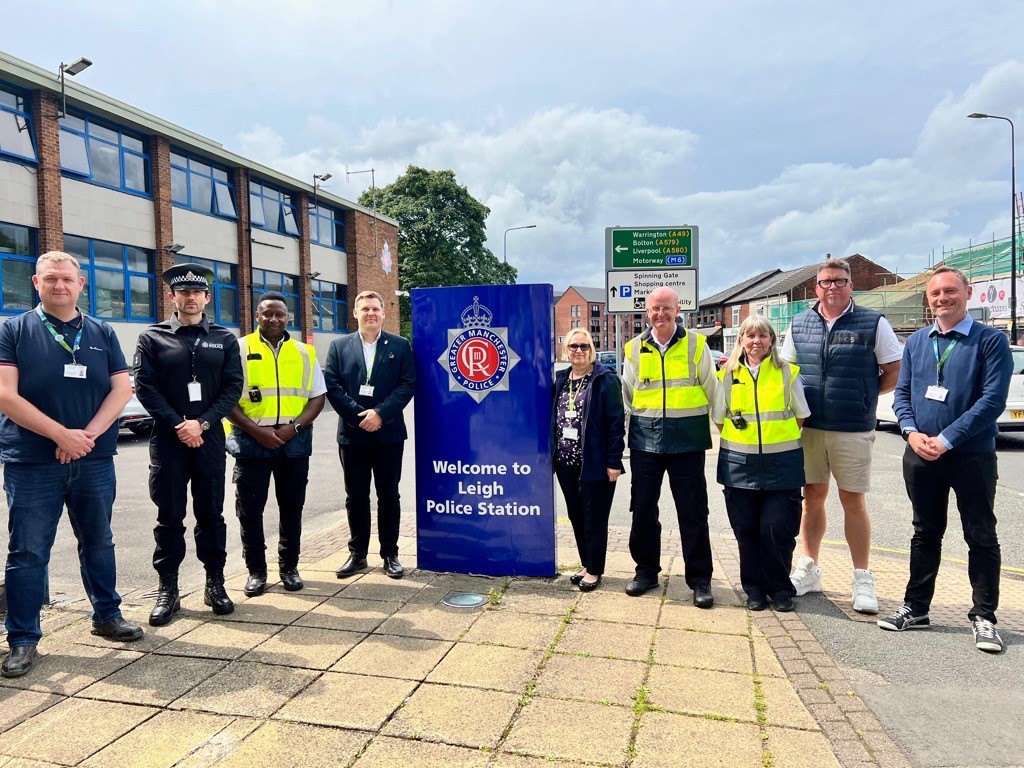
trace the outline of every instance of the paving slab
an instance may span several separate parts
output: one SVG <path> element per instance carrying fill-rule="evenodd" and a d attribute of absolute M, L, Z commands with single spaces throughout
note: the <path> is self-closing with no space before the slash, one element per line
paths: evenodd
<path fill-rule="evenodd" d="M 217 618 L 222 621 L 235 622 L 247 622 L 277 625 L 287 625 L 304 615 L 325 600 L 327 596 L 319 596 L 302 592 L 271 592 L 248 599 L 244 602 L 236 605 L 234 612 Z"/>
<path fill-rule="evenodd" d="M 635 745 L 636 756 L 631 768 L 726 768 L 753 767 L 763 765 L 763 751 L 758 726 L 744 723 L 737 723 L 666 713 L 646 712 L 641 717 Z"/>
<path fill-rule="evenodd" d="M 582 594 L 573 618 L 600 620 L 604 621 L 654 626 L 657 621 L 661 608 L 661 600 L 643 600 L 628 596 L 620 590 L 600 589 L 594 592 Z"/>
<path fill-rule="evenodd" d="M 836 758 L 829 742 L 823 734 L 784 728 L 768 727 L 766 731 L 768 736 L 765 747 L 771 754 L 774 766 L 784 766 L 788 768 L 840 768 L 841 764 Z"/>
<path fill-rule="evenodd" d="M 167 705 L 224 668 L 227 661 L 198 658 L 185 658 L 150 654 L 85 688 L 79 695 L 83 697 L 128 703 L 161 706 Z"/>
<path fill-rule="evenodd" d="M 76 765 L 156 714 L 158 710 L 146 707 L 79 699 L 66 699 L 4 734 L 3 751 L 10 756 L 41 760 L 66 765 Z"/>
<path fill-rule="evenodd" d="M 586 654 L 601 658 L 617 658 L 639 661 L 646 661 L 649 655 L 651 644 L 655 631 L 652 626 L 621 624 L 612 624 L 600 621 L 574 620 L 566 628 L 556 648 L 558 652 L 581 654 Z"/>
<path fill-rule="evenodd" d="M 504 750 L 529 754 L 552 759 L 574 760 L 579 762 L 620 763 L 625 761 L 634 719 L 633 712 L 629 708 L 582 702 L 567 702 L 534 697 L 516 719 L 503 745 Z"/>
<path fill-rule="evenodd" d="M 0 686 L 60 694 L 67 696 L 72 695 L 140 658 L 143 654 L 118 648 L 100 648 L 73 644 L 58 647 L 48 651 L 41 647 L 42 651 L 34 663 L 30 673 L 18 678 L 0 678 Z"/>
<path fill-rule="evenodd" d="M 549 648 L 564 624 L 563 617 L 510 612 L 485 611 L 460 640 L 466 642 L 542 650 Z"/>
<path fill-rule="evenodd" d="M 326 670 L 368 636 L 364 633 L 295 626 L 289 626 L 257 646 L 242 657 L 242 661 L 291 666 L 319 670 Z"/>
<path fill-rule="evenodd" d="M 394 736 L 441 742 L 475 748 L 495 748 L 518 707 L 519 698 L 516 694 L 425 683 L 419 687 L 411 697 L 385 726 L 382 733 Z"/>
<path fill-rule="evenodd" d="M 626 552 L 608 552 L 606 556 L 605 573 L 624 574 L 631 576 L 635 574 L 636 565 L 631 556 Z"/>
<path fill-rule="evenodd" d="M 523 691 L 527 682 L 535 675 L 543 655 L 538 651 L 458 643 L 427 677 L 428 682 L 445 683 L 472 687 L 487 688 L 518 693 Z"/>
<path fill-rule="evenodd" d="M 188 709 L 224 714 L 266 718 L 275 712 L 287 701 L 311 682 L 319 674 L 309 670 L 243 662 L 234 662 L 171 704 L 176 709 Z"/>
<path fill-rule="evenodd" d="M 62 701 L 63 697 L 55 694 L 12 688 L 0 689 L 0 733 L 7 731 L 24 721 L 40 713 Z"/>
<path fill-rule="evenodd" d="M 755 638 L 752 643 L 756 668 L 757 673 L 763 676 L 785 678 L 787 676 L 770 644 L 765 639 Z"/>
<path fill-rule="evenodd" d="M 551 768 L 556 765 L 560 768 L 588 768 L 585 764 L 563 760 L 555 762 L 544 758 L 513 754 L 506 752 L 499 752 L 491 764 L 491 768 Z"/>
<path fill-rule="evenodd" d="M 235 718 L 231 723 L 201 746 L 179 762 L 174 768 L 210 768 L 224 759 L 232 755 L 242 742 L 246 738 L 261 725 L 264 721 L 246 718 Z"/>
<path fill-rule="evenodd" d="M 767 722 L 772 725 L 781 725 L 812 730 L 818 730 L 819 726 L 802 702 L 789 681 L 771 678 L 765 678 L 760 681 L 764 700 L 767 710 Z"/>
<path fill-rule="evenodd" d="M 554 587 L 548 588 L 532 588 L 520 583 L 515 583 L 505 592 L 498 607 L 501 611 L 506 611 L 541 614 L 560 617 L 564 617 L 568 612 L 578 601 L 581 593 L 573 587 L 571 591 Z"/>
<path fill-rule="evenodd" d="M 664 605 L 657 626 L 678 629 L 686 629 L 721 634 L 750 635 L 748 613 L 745 608 L 737 608 L 719 604 L 711 609 L 700 609 L 691 604 L 667 600 Z"/>
<path fill-rule="evenodd" d="M 125 612 L 125 617 L 144 628 L 144 636 L 139 640 L 122 646 L 135 652 L 149 652 L 157 649 L 206 622 L 205 619 L 176 616 L 174 621 L 161 627 L 152 627 L 147 623 L 151 607 L 144 610 Z M 110 649 L 113 645 L 109 639 L 91 635 L 91 621 L 84 623 L 72 641 L 79 644 Z"/>
<path fill-rule="evenodd" d="M 332 671 L 386 677 L 423 680 L 453 646 L 453 642 L 447 641 L 374 634 L 369 636 L 351 650 L 332 667 Z"/>
<path fill-rule="evenodd" d="M 752 674 L 753 668 L 749 639 L 738 636 L 713 634 L 683 630 L 659 629 L 655 645 L 654 656 L 655 663 Z"/>
<path fill-rule="evenodd" d="M 409 602 L 388 617 L 378 628 L 377 633 L 453 641 L 460 638 L 463 634 L 484 613 L 481 609 L 473 610 L 451 608 L 447 606 Z M 433 588 L 428 586 L 423 591 Z"/>
<path fill-rule="evenodd" d="M 230 660 L 237 659 L 280 631 L 281 627 L 277 625 L 208 621 L 158 649 L 157 654 Z"/>
<path fill-rule="evenodd" d="M 211 608 L 204 603 L 204 589 L 201 588 L 195 591 L 181 595 L 181 613 L 176 615 L 182 615 L 190 618 L 209 619 L 216 617 Z M 236 608 L 245 603 L 248 599 L 241 590 L 227 589 L 227 593 L 233 602 Z"/>
<path fill-rule="evenodd" d="M 536 691 L 537 696 L 579 699 L 600 703 L 610 702 L 630 707 L 637 688 L 642 682 L 647 665 L 639 662 L 613 659 L 591 658 L 556 653 L 547 660 L 537 682 Z"/>
<path fill-rule="evenodd" d="M 499 592 L 505 588 L 506 579 L 501 577 L 473 576 L 462 574 L 443 573 L 427 571 L 417 571 L 425 578 L 430 577 L 428 584 L 411 598 L 409 602 L 420 603 L 434 603 L 438 602 L 451 592 L 467 592 L 488 595 L 492 589 Z"/>
<path fill-rule="evenodd" d="M 757 721 L 754 680 L 751 676 L 740 674 L 655 665 L 651 669 L 647 684 L 650 690 L 650 700 L 653 705 L 672 711 L 703 716 L 708 715 L 732 718 L 753 723 Z"/>
<path fill-rule="evenodd" d="M 263 724 L 243 741 L 233 746 L 230 754 L 214 764 L 219 768 L 336 768 L 348 765 L 370 739 L 370 734 L 338 729 L 275 721 L 270 721 Z"/>
<path fill-rule="evenodd" d="M 377 737 L 356 762 L 352 768 L 395 768 L 395 766 L 416 766 L 416 768 L 487 768 L 490 758 L 490 753 L 451 745 L 384 737 Z"/>
<path fill-rule="evenodd" d="M 280 580 L 275 579 L 272 583 L 268 583 L 267 593 L 294 594 L 319 597 L 324 599 L 335 596 L 341 592 L 345 586 L 342 580 L 338 580 L 333 574 L 329 575 L 315 572 L 306 576 L 300 571 L 300 575 L 303 579 L 304 585 L 302 589 L 296 592 L 286 590 Z"/>
<path fill-rule="evenodd" d="M 392 602 L 378 602 L 350 599 L 343 596 L 328 599 L 295 621 L 295 625 L 366 633 L 373 632 L 387 618 L 400 608 L 400 604 Z"/>
<path fill-rule="evenodd" d="M 417 686 L 411 681 L 332 672 L 327 672 L 291 700 L 276 714 L 275 719 L 338 727 L 377 731 Z"/>
<path fill-rule="evenodd" d="M 190 712 L 162 711 L 89 758 L 83 765 L 89 768 L 170 768 L 225 728 L 232 720 L 227 717 Z"/>
<path fill-rule="evenodd" d="M 363 575 L 359 580 L 347 585 L 344 590 L 344 598 L 405 603 L 410 599 L 428 583 L 429 579 L 410 577 L 399 579 L 391 579 L 384 574 L 375 572 Z"/>

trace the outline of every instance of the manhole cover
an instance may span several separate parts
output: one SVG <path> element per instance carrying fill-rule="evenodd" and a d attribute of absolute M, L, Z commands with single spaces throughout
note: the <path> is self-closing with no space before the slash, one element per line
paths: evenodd
<path fill-rule="evenodd" d="M 488 602 L 488 596 L 483 594 L 462 592 L 451 592 L 441 601 L 444 605 L 457 608 L 474 608 L 482 606 Z"/>

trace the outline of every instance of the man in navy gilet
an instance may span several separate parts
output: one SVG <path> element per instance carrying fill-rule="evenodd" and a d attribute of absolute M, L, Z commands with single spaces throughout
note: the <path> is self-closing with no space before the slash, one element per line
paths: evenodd
<path fill-rule="evenodd" d="M 870 488 L 870 471 L 878 395 L 893 390 L 899 375 L 902 347 L 887 319 L 875 310 L 857 306 L 852 300 L 853 282 L 848 262 L 830 258 L 818 269 L 816 287 L 818 303 L 795 317 L 781 352 L 783 359 L 799 364 L 811 415 L 804 424 L 802 437 L 806 480 L 801 531 L 803 552 L 791 576 L 797 596 L 821 590 L 820 546 L 827 527 L 825 505 L 831 476 L 836 480 L 845 520 L 845 534 L 854 567 L 852 584 L 853 606 L 857 612 L 873 614 L 879 612 L 873 576 L 869 569 L 870 521 L 866 505 L 866 493 Z"/>

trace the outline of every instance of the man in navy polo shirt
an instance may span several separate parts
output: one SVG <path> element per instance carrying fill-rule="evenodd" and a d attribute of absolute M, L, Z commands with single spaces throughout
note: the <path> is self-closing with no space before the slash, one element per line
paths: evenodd
<path fill-rule="evenodd" d="M 20 677 L 32 667 L 41 633 L 39 612 L 43 605 L 50 552 L 64 505 L 76 536 L 84 586 L 93 607 L 93 634 L 121 641 L 141 639 L 144 630 L 121 617 L 110 521 L 117 486 L 112 456 L 116 453 L 118 417 L 131 396 L 128 368 L 113 330 L 105 323 L 80 313 L 76 305 L 84 283 L 77 260 L 64 252 L 49 252 L 38 258 L 33 283 L 41 301 L 37 307 L 0 325 L 0 449 L 9 514 L 10 537 L 6 573 L 8 610 L 6 624 L 11 651 L 0 668 L 4 677 Z"/>

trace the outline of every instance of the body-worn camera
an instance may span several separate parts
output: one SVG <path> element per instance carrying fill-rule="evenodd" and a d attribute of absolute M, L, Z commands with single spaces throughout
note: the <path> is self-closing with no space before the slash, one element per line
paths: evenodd
<path fill-rule="evenodd" d="M 736 429 L 742 430 L 747 428 L 748 423 L 740 413 L 732 413 L 727 416 Z"/>
<path fill-rule="evenodd" d="M 250 401 L 254 403 L 260 403 L 262 400 L 262 394 L 259 388 L 254 386 L 250 390 L 248 394 Z"/>

